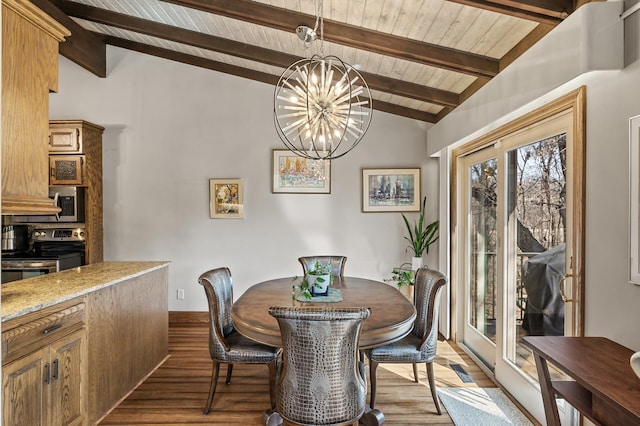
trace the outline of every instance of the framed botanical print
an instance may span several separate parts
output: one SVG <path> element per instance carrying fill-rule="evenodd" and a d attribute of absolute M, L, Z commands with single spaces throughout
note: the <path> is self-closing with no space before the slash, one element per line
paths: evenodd
<path fill-rule="evenodd" d="M 331 192 L 331 160 L 317 160 L 301 157 L 288 150 L 273 149 L 272 172 L 272 193 L 305 193 L 328 194 Z"/>
<path fill-rule="evenodd" d="M 366 168 L 362 168 L 362 212 L 418 212 L 421 208 L 420 202 L 421 194 L 421 168 L 382 168 L 378 169 Z"/>
<path fill-rule="evenodd" d="M 243 191 L 242 179 L 210 179 L 210 218 L 215 219 L 240 218 L 244 218 Z"/>

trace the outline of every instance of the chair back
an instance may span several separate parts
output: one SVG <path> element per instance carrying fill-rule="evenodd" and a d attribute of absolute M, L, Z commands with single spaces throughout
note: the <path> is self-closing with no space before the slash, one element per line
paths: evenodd
<path fill-rule="evenodd" d="M 230 349 L 225 337 L 234 331 L 233 321 L 231 317 L 231 310 L 233 299 L 232 277 L 229 268 L 223 267 L 207 271 L 200 275 L 198 281 L 204 288 L 208 300 L 209 318 L 209 344 L 210 354 L 212 358 L 220 361 L 226 361 L 226 353 Z"/>
<path fill-rule="evenodd" d="M 345 423 L 358 419 L 364 413 L 367 388 L 365 380 L 358 366 L 357 356 L 359 335 L 362 322 L 371 315 L 369 308 L 331 308 L 271 307 L 269 313 L 278 320 L 283 342 L 283 367 L 279 376 L 276 394 L 276 409 L 283 418 L 291 422 L 312 425 L 329 425 Z"/>
<path fill-rule="evenodd" d="M 311 256 L 299 257 L 299 261 L 303 268 L 303 275 L 306 275 L 307 271 L 313 269 L 316 262 L 322 265 L 326 265 L 327 264 L 331 265 L 331 275 L 334 277 L 344 277 L 344 269 L 347 258 L 346 256 L 336 256 L 324 255 L 322 256 Z"/>
<path fill-rule="evenodd" d="M 437 344 L 438 328 L 438 318 L 441 292 L 443 287 L 447 282 L 446 277 L 440 272 L 423 267 L 417 270 L 414 285 L 414 298 L 416 310 L 416 318 L 414 322 L 413 334 L 421 339 L 420 345 L 419 349 L 423 352 L 423 357 L 435 356 Z"/>

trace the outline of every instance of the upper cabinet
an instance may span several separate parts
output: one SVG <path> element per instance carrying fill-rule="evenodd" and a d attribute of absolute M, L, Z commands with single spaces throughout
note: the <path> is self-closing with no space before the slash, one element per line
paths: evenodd
<path fill-rule="evenodd" d="M 62 153 L 66 154 L 71 153 L 82 153 L 82 128 L 79 126 L 67 125 L 64 123 L 50 123 L 49 134 L 49 153 Z"/>
<path fill-rule="evenodd" d="M 53 214 L 59 211 L 48 196 L 49 176 L 49 146 L 48 142 L 49 126 L 49 92 L 57 91 L 59 43 L 70 34 L 68 30 L 32 4 L 25 0 L 2 0 L 2 158 L 2 214 Z"/>
<path fill-rule="evenodd" d="M 102 164 L 102 138 L 104 127 L 82 120 L 51 120 L 49 124 L 49 145 L 50 185 L 72 185 L 85 187 L 85 223 L 86 241 L 85 258 L 88 263 L 102 262 L 103 258 L 103 187 Z"/>

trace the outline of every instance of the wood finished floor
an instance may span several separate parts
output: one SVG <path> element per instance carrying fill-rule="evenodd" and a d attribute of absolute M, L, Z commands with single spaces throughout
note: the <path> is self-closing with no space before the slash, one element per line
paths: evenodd
<path fill-rule="evenodd" d="M 245 426 L 260 425 L 261 414 L 269 404 L 267 366 L 235 365 L 233 372 L 231 385 L 224 384 L 225 368 L 221 369 L 220 379 L 210 414 L 206 416 L 201 413 L 207 397 L 211 371 L 211 363 L 208 352 L 207 328 L 200 326 L 170 326 L 169 335 L 170 358 L 102 421 L 99 425 L 241 425 Z M 443 405 L 443 415 L 437 415 L 428 387 L 424 365 L 419 368 L 420 383 L 413 383 L 411 365 L 381 365 L 378 369 L 378 386 L 376 407 L 385 414 L 385 425 L 454 425 Z M 448 342 L 440 342 L 434 367 L 437 387 L 495 387 L 494 383 L 456 346 Z M 451 364 L 460 364 L 473 379 L 474 383 L 464 383 L 450 367 Z"/>

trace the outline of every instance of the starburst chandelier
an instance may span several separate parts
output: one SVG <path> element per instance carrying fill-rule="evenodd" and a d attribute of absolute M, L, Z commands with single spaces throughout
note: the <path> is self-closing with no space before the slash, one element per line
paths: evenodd
<path fill-rule="evenodd" d="M 322 14 L 323 0 L 316 0 L 316 21 L 314 29 L 300 25 L 295 31 L 306 46 L 314 41 L 319 27 L 320 33 L 319 54 L 315 54 L 310 58 L 297 61 L 288 67 L 280 77 L 274 93 L 274 120 L 277 133 L 287 148 L 298 156 L 314 159 L 335 159 L 343 156 L 349 152 L 361 141 L 371 122 L 372 110 L 371 94 L 367 84 L 356 69 L 335 56 L 323 54 L 323 19 Z"/>

